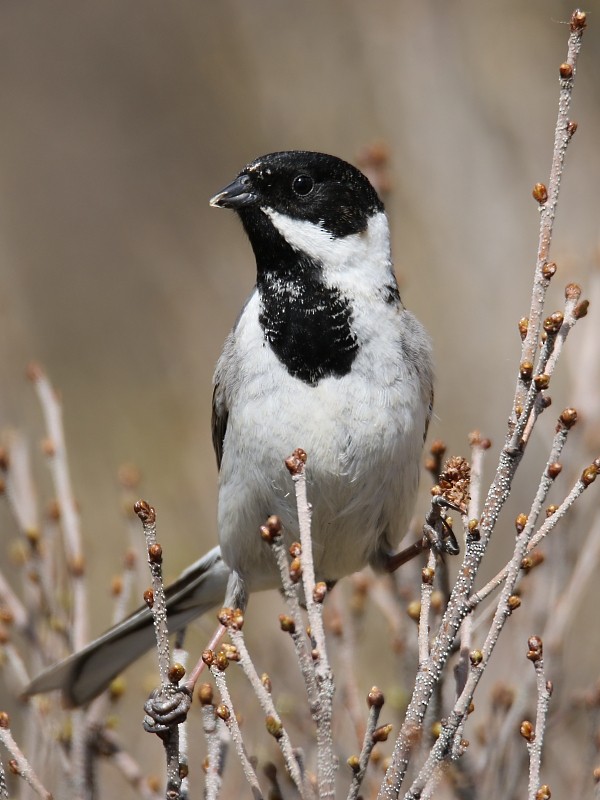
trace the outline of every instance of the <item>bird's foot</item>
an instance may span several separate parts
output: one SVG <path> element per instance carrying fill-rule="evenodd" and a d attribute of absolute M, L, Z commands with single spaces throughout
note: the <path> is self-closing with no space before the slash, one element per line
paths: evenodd
<path fill-rule="evenodd" d="M 155 733 L 159 735 L 166 733 L 174 725 L 178 725 L 185 721 L 192 702 L 192 692 L 185 686 L 178 687 L 170 685 L 166 687 L 159 687 L 152 692 L 144 705 L 145 715 L 143 723 L 144 729 L 148 732 Z"/>

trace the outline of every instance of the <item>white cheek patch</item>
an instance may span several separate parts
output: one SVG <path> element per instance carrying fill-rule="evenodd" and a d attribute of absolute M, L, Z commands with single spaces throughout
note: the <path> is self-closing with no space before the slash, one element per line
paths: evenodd
<path fill-rule="evenodd" d="M 330 279 L 350 275 L 357 269 L 363 271 L 375 271 L 383 278 L 391 273 L 389 229 L 385 212 L 380 212 L 371 217 L 365 231 L 339 238 L 334 236 L 320 225 L 309 221 L 296 219 L 267 207 L 260 208 L 270 219 L 279 232 L 294 250 L 303 252 L 320 262 L 323 266 L 325 275 Z"/>

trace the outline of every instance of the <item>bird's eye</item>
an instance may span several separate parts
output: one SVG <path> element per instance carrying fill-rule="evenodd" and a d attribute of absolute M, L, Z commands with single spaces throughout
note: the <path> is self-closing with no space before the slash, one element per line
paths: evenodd
<path fill-rule="evenodd" d="M 302 174 L 295 177 L 292 183 L 293 190 L 297 195 L 304 196 L 308 195 L 312 190 L 314 186 L 314 181 L 310 176 Z"/>

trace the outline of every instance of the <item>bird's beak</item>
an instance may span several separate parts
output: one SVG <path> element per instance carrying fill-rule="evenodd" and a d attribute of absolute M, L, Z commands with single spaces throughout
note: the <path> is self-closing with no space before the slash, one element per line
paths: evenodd
<path fill-rule="evenodd" d="M 257 197 L 256 193 L 252 190 L 250 177 L 245 174 L 239 176 L 231 183 L 221 191 L 211 198 L 210 205 L 214 207 L 229 208 L 235 210 L 245 206 L 251 205 L 256 202 Z"/>

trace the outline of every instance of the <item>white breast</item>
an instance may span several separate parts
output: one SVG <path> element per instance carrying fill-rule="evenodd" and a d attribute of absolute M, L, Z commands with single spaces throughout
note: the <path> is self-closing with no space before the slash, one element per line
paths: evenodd
<path fill-rule="evenodd" d="M 360 347 L 349 373 L 340 377 L 325 377 L 315 387 L 291 377 L 267 343 L 259 323 L 260 299 L 255 290 L 226 343 L 214 377 L 222 389 L 229 414 L 220 474 L 219 529 L 223 560 L 244 577 L 250 590 L 279 585 L 269 549 L 261 541 L 257 530 L 269 514 L 280 515 L 292 540 L 298 537 L 293 485 L 283 462 L 298 446 L 306 450 L 309 499 L 313 507 L 313 537 L 315 562 L 319 579 L 336 579 L 376 560 L 380 549 L 392 550 L 407 530 L 418 485 L 419 463 L 431 392 L 431 355 L 428 337 L 414 317 L 398 305 L 385 302 L 380 291 L 391 278 L 387 224 L 384 214 L 374 216 L 366 232 L 336 240 L 311 223 L 289 224 L 285 216 L 267 212 L 289 243 L 322 261 L 326 282 L 340 290 L 352 303 L 352 326 Z"/>

